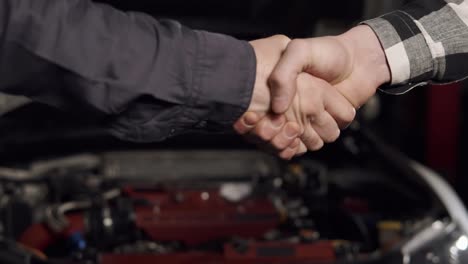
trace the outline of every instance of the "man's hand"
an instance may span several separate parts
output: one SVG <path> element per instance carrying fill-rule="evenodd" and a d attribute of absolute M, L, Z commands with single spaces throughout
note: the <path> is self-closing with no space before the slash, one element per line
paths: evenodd
<path fill-rule="evenodd" d="M 269 79 L 269 84 L 272 90 L 272 110 L 278 114 L 285 113 L 291 104 L 296 93 L 296 79 L 301 72 L 305 72 L 330 83 L 357 108 L 361 106 L 375 93 L 377 88 L 383 84 L 390 81 L 390 73 L 384 52 L 377 37 L 369 26 L 358 26 L 343 34 L 335 37 L 327 37 L 295 40 L 291 41 L 278 64 Z M 338 120 L 341 127 L 347 124 Z"/>
<path fill-rule="evenodd" d="M 353 106 L 332 86 L 326 82 L 311 75 L 306 73 L 302 73 L 298 76 L 297 83 L 297 93 L 294 98 L 291 106 L 284 115 L 277 115 L 270 112 L 262 118 L 262 115 L 255 112 L 247 112 L 235 125 L 235 129 L 242 134 L 249 134 L 251 139 L 253 138 L 255 143 L 262 145 L 270 152 L 277 153 L 282 159 L 290 159 L 295 156 L 304 153 L 308 150 L 320 150 L 324 145 L 324 143 L 330 143 L 336 140 L 340 134 L 340 128 L 334 117 L 334 116 L 346 123 L 350 122 L 354 119 L 355 113 Z M 300 141 L 296 138 L 299 137 Z"/>
<path fill-rule="evenodd" d="M 308 149 L 296 138 L 302 133 L 301 129 L 297 123 L 293 122 L 286 124 L 286 118 L 282 115 L 275 115 L 271 113 L 271 91 L 267 81 L 270 76 L 272 71 L 278 62 L 287 46 L 290 41 L 288 37 L 281 35 L 277 35 L 268 38 L 252 41 L 251 44 L 255 51 L 257 63 L 256 79 L 251 102 L 247 113 L 237 121 L 234 127 L 239 134 L 246 135 L 249 140 L 272 152 L 274 148 L 270 143 L 272 141 L 282 146 L 281 150 L 277 154 L 286 158 L 291 157 L 300 152 L 304 152 Z"/>
<path fill-rule="evenodd" d="M 390 73 L 383 50 L 374 32 L 367 26 L 358 26 L 339 36 L 291 41 L 275 69 L 269 78 L 268 83 L 272 90 L 272 108 L 274 113 L 279 114 L 286 113 L 295 99 L 299 85 L 298 78 L 303 71 L 315 77 L 310 80 L 309 87 L 317 92 L 325 94 L 326 89 L 334 88 L 351 103 L 357 109 L 368 100 L 375 92 L 378 87 L 390 80 Z M 318 106 L 313 114 L 309 116 L 314 130 L 309 130 L 309 134 L 303 134 L 303 140 L 310 143 L 306 146 L 311 150 L 319 149 L 324 142 L 331 141 L 336 135 L 331 128 L 334 120 L 341 129 L 347 126 L 354 118 L 355 110 L 345 106 L 337 96 L 327 95 L 328 101 L 308 101 L 314 105 Z M 294 141 L 286 148 L 288 135 L 285 130 L 273 129 L 272 121 L 275 120 L 276 125 L 284 124 L 284 119 L 270 114 L 265 118 L 253 112 L 249 112 L 240 121 L 236 123 L 235 128 L 242 133 L 253 130 L 255 135 L 262 135 L 263 142 L 268 142 L 269 147 L 274 147 L 282 158 L 291 158 L 294 154 L 304 152 L 304 146 L 299 150 L 294 149 L 298 142 Z M 294 130 L 290 127 L 298 124 L 288 123 L 284 128 L 289 127 L 289 133 Z M 301 78 L 303 87 L 308 85 L 304 83 L 306 78 Z M 319 143 L 311 145 L 314 141 Z"/>
<path fill-rule="evenodd" d="M 261 142 L 271 151 L 277 152 L 280 157 L 288 159 L 307 150 L 318 150 L 326 143 L 335 141 L 341 132 L 335 119 L 345 122 L 350 122 L 354 117 L 354 108 L 338 91 L 325 81 L 305 73 L 297 76 L 296 84 L 298 88 L 291 106 L 284 116 L 270 113 L 271 100 L 270 91 L 267 80 L 285 48 L 285 38 L 277 36 L 271 38 L 255 41 L 251 43 L 255 50 L 257 58 L 257 79 L 254 90 L 252 101 L 247 114 L 236 123 L 234 127 L 240 134 L 248 134 L 256 139 L 257 143 Z M 300 142 L 297 137 L 301 138 Z"/>

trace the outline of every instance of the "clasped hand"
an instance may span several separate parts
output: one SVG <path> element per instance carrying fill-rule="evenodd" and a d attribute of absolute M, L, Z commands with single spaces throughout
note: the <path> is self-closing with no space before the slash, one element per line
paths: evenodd
<path fill-rule="evenodd" d="M 390 74 L 383 49 L 373 31 L 368 26 L 359 26 L 339 36 L 293 40 L 281 35 L 250 42 L 255 51 L 257 62 L 257 74 L 251 102 L 247 112 L 233 125 L 235 130 L 268 151 L 275 153 L 285 160 L 306 152 L 319 150 L 327 143 L 333 142 L 339 137 L 341 130 L 348 126 L 355 118 L 356 110 L 373 95 L 378 87 L 390 80 Z"/>

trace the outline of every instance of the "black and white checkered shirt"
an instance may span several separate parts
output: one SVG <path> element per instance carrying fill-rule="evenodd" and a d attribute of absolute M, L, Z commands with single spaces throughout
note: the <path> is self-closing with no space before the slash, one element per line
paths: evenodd
<path fill-rule="evenodd" d="M 450 82 L 462 80 L 468 77 L 468 0 L 416 0 L 400 10 L 381 16 L 383 17 L 363 22 L 373 28 L 380 40 L 385 50 L 392 77 L 391 85 L 383 90 L 395 94 L 404 93 L 416 87 L 425 85 L 431 82 Z"/>

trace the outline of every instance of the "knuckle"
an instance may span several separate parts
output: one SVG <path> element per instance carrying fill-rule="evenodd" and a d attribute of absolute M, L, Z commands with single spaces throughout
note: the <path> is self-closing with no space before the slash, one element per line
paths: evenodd
<path fill-rule="evenodd" d="M 304 112 L 312 122 L 313 121 L 318 117 L 319 112 L 318 107 L 314 104 L 313 103 L 306 105 L 304 108 Z"/>
<path fill-rule="evenodd" d="M 310 132 L 308 127 L 308 129 L 306 129 L 306 131 L 302 134 L 301 139 L 304 142 L 308 142 L 313 141 L 316 137 L 316 135 L 315 134 Z"/>
<path fill-rule="evenodd" d="M 281 71 L 275 70 L 270 76 L 268 80 L 268 82 L 269 86 L 273 89 L 278 89 L 284 87 L 288 84 L 287 80 L 287 76 Z"/>
<path fill-rule="evenodd" d="M 274 35 L 273 38 L 277 39 L 278 41 L 286 46 L 291 40 L 290 38 L 283 34 L 276 34 L 278 35 Z"/>
<path fill-rule="evenodd" d="M 321 118 L 321 112 L 319 110 L 315 109 L 315 110 L 312 111 L 312 110 L 307 113 L 308 119 L 311 124 L 313 124 L 321 126 L 320 122 L 322 122 Z"/>
<path fill-rule="evenodd" d="M 322 112 L 318 117 L 316 120 L 315 124 L 319 127 L 323 129 L 325 128 L 325 129 L 329 128 L 328 129 L 332 126 L 336 124 L 336 122 L 333 118 L 329 118 L 327 117 L 329 116 L 321 114 L 324 112 Z"/>
<path fill-rule="evenodd" d="M 323 105 L 321 102 L 317 102 L 311 101 L 305 103 L 304 108 L 305 113 L 311 118 L 315 119 L 319 117 L 324 111 Z"/>

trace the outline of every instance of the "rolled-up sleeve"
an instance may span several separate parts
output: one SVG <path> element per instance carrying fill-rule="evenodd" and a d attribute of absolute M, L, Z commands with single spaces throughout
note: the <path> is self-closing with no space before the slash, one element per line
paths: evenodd
<path fill-rule="evenodd" d="M 193 130 L 222 131 L 230 130 L 233 122 L 240 117 L 249 105 L 255 78 L 256 61 L 252 47 L 246 42 L 223 35 L 189 29 L 176 22 L 166 20 L 158 21 L 145 14 L 133 12 L 121 12 L 107 5 L 94 3 L 89 0 L 3 0 L 0 4 L 0 90 L 7 93 L 21 95 L 64 109 L 101 117 L 107 120 L 106 125 L 114 135 L 127 140 L 142 141 L 159 141 L 171 136 Z"/>
<path fill-rule="evenodd" d="M 371 27 L 378 37 L 384 49 L 392 76 L 391 84 L 381 88 L 383 91 L 394 94 L 401 94 L 419 86 L 424 86 L 430 83 L 444 83 L 460 81 L 468 77 L 468 1 L 458 0 L 449 0 L 445 1 L 439 0 L 418 0 L 412 2 L 401 9 L 384 15 L 379 18 L 363 22 Z"/>

